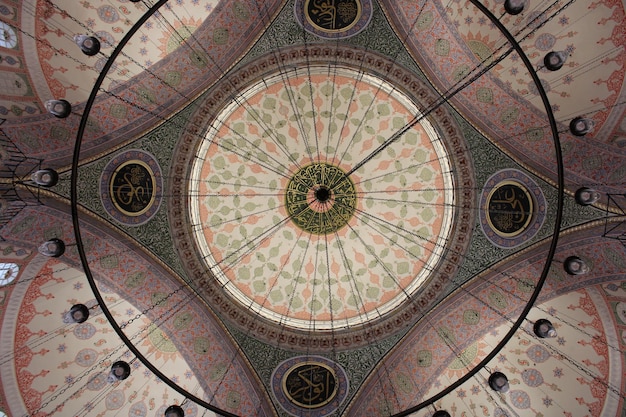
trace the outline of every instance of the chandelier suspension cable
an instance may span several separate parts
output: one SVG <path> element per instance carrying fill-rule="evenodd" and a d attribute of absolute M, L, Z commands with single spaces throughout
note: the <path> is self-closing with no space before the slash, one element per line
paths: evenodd
<path fill-rule="evenodd" d="M 358 163 L 339 180 L 344 181 L 351 174 L 356 171 L 412 128 L 434 111 L 440 106 L 446 103 L 452 98 L 485 74 L 495 66 L 506 58 L 515 48 L 512 42 L 517 42 L 518 45 L 533 34 L 576 0 L 568 0 L 570 1 L 544 20 L 540 22 L 525 35 L 517 41 L 515 40 L 520 31 L 511 37 L 511 42 L 506 42 L 480 61 L 474 68 L 466 72 L 463 77 L 450 87 L 444 92 L 439 94 L 438 99 L 428 105 L 422 112 L 417 114 L 406 124 L 389 137 L 367 156 Z M 527 27 L 541 17 L 545 11 L 532 20 Z M 496 54 L 500 53 L 508 44 L 510 46 L 496 58 Z M 521 55 L 521 46 L 518 52 Z M 527 69 L 531 72 L 531 67 Z M 553 3 L 557 4 L 558 0 Z M 549 6 L 546 11 L 551 7 Z"/>
<path fill-rule="evenodd" d="M 517 40 L 518 44 L 520 44 L 531 36 L 553 19 L 572 4 L 578 0 L 570 0 L 561 6 L 561 0 L 555 0 L 532 19 L 514 33 L 512 33 L 512 37 Z M 558 9 L 546 17 L 545 16 L 552 7 L 558 7 Z M 521 36 L 525 29 L 529 29 L 528 33 Z M 539 4 L 537 4 L 535 11 L 539 8 Z"/>
<path fill-rule="evenodd" d="M 78 195 L 77 190 L 79 158 L 82 138 L 87 124 L 87 117 L 106 74 L 123 48 L 137 31 L 167 0 L 160 0 L 141 17 L 125 35 L 106 62 L 97 80 L 85 105 L 85 109 L 78 129 L 72 164 L 71 187 L 71 210 L 77 245 L 78 252 L 90 285 L 98 302 L 102 307 L 103 312 L 111 325 L 127 347 L 138 357 L 144 365 L 172 389 L 213 411 L 218 412 L 227 417 L 237 417 L 232 414 L 218 408 L 195 396 L 192 396 L 172 381 L 155 366 L 145 359 L 120 328 L 106 306 L 97 288 L 93 278 L 82 242 L 78 209 Z"/>
<path fill-rule="evenodd" d="M 454 339 L 450 337 L 444 332 L 437 331 L 434 324 L 433 324 L 428 316 L 425 316 L 426 323 L 435 331 L 454 356 L 466 370 L 471 371 L 471 362 L 467 360 L 466 356 L 464 355 L 465 351 L 455 343 Z M 480 370 L 476 373 L 474 373 L 472 377 L 478 384 L 489 398 L 489 400 L 495 404 L 499 404 L 498 400 L 493 395 L 488 387 L 483 383 L 487 380 L 481 375 Z M 515 416 L 520 417 L 507 401 L 503 401 L 500 403 L 505 405 Z M 461 400 L 466 406 L 467 409 L 470 409 L 465 402 L 465 398 L 463 396 L 459 396 Z M 448 377 L 448 385 L 453 382 Z M 448 365 L 447 364 L 443 364 L 440 369 Z M 489 308 L 493 309 L 493 307 L 487 306 Z M 434 401 L 433 403 L 430 405 L 434 405 Z"/>
<path fill-rule="evenodd" d="M 311 105 L 312 118 L 314 121 L 317 119 L 314 102 L 312 82 L 311 75 L 309 55 L 308 53 L 309 47 L 307 40 L 307 33 L 303 24 L 301 32 L 302 36 L 302 40 L 304 47 L 307 52 L 305 55 L 305 66 L 308 77 L 308 86 Z M 319 140 L 317 130 L 317 123 L 312 123 L 315 143 L 314 147 L 309 143 L 310 137 L 305 130 L 302 131 L 305 148 L 305 152 L 308 153 L 310 161 L 315 161 L 315 158 L 313 154 L 313 148 L 317 149 L 317 159 L 319 163 L 321 158 L 319 147 Z M 304 6 L 301 11 L 301 16 L 302 22 L 305 22 Z M 313 291 L 315 291 L 315 280 L 314 282 Z M 313 314 L 312 310 L 310 314 Z"/>
<path fill-rule="evenodd" d="M 75 62 L 81 68 L 85 68 L 90 70 L 97 74 L 99 73 L 98 69 L 92 65 L 89 65 L 73 56 L 70 52 L 56 47 L 49 41 L 44 38 L 39 38 L 25 31 L 19 27 L 15 27 L 19 32 L 46 47 L 55 51 L 55 53 L 63 56 Z M 107 39 L 99 37 L 91 28 L 68 12 L 50 0 L 44 0 L 51 6 L 58 11 L 61 15 L 69 18 L 87 32 L 97 37 L 107 46 L 114 47 Z M 70 29 L 63 25 L 59 24 L 59 29 L 53 33 L 61 32 L 63 37 L 73 41 L 73 37 Z M 138 62 L 131 56 L 122 51 L 121 54 L 126 58 L 141 68 L 144 72 L 152 73 L 150 70 Z M 122 74 L 121 71 L 118 75 L 126 76 L 128 81 L 134 76 L 130 72 Z M 30 13 L 33 18 L 37 18 L 36 11 L 30 9 Z M 107 74 L 107 79 L 112 82 L 118 81 Z M 171 86 L 162 80 L 162 84 L 169 88 L 176 90 Z M 99 52 L 105 59 L 109 57 L 104 52 Z M 89 90 L 85 90 L 80 86 L 77 87 L 89 94 Z M 51 22 L 49 20 L 45 22 Z M 152 75 L 156 77 L 153 73 Z"/>
<path fill-rule="evenodd" d="M 597 108 L 597 106 L 592 106 L 580 109 L 579 111 L 565 115 L 564 116 L 560 123 L 564 123 L 572 118 L 576 116 L 592 116 L 598 113 L 607 111 L 611 111 L 619 107 L 626 105 L 626 101 L 620 101 L 622 102 L 617 102 L 612 105 L 605 105 L 601 108 Z M 587 136 L 585 140 L 590 140 Z"/>
<path fill-rule="evenodd" d="M 117 346 L 108 353 L 97 363 L 86 369 L 66 385 L 57 390 L 49 395 L 48 398 L 44 399 L 38 409 L 37 409 L 28 416 L 34 416 L 36 415 L 66 392 L 73 386 L 92 373 L 97 369 L 105 367 L 105 363 L 117 353 L 128 345 L 122 344 Z M 157 325 L 153 329 L 149 331 L 150 324 L 144 326 L 144 328 L 134 333 L 130 338 L 130 340 L 135 340 L 146 330 L 148 330 L 148 334 L 139 340 L 144 340 L 149 334 L 157 329 Z M 70 395 L 55 408 L 55 411 L 61 408 L 71 398 L 75 397 L 85 387 L 79 387 L 77 391 Z M 172 310 L 168 310 L 162 317 L 173 314 Z M 183 299 L 179 304 L 183 305 Z M 49 415 L 54 414 L 54 411 L 48 414 Z"/>
<path fill-rule="evenodd" d="M 170 319 L 185 306 L 185 299 L 183 298 L 175 304 L 173 309 L 166 310 L 156 320 L 145 325 L 131 336 L 131 340 L 144 341 L 157 331 L 161 325 Z M 109 366 L 107 362 L 114 354 L 126 347 L 123 343 L 118 346 L 101 360 L 84 371 L 80 374 L 76 381 L 72 380 L 70 385 L 74 385 L 78 381 L 91 374 L 99 368 L 105 368 Z M 106 394 L 120 383 L 108 384 L 105 389 L 100 391 L 96 396 L 95 401 L 91 401 L 83 407 L 85 416 L 89 415 L 89 413 L 98 403 L 104 399 Z M 80 386 L 77 390 L 58 405 L 49 415 L 62 408 L 68 400 L 79 395 L 81 391 L 85 390 L 85 386 Z M 130 350 L 126 350 L 126 352 L 117 357 L 119 359 L 129 354 Z M 155 349 L 158 349 L 162 343 L 165 343 L 166 339 L 162 339 L 159 344 Z M 101 374 L 91 375 L 90 381 L 96 378 Z M 131 366 L 137 360 L 137 356 L 130 361 Z M 147 378 L 143 385 L 151 381 Z M 50 402 L 54 401 L 55 398 L 51 398 Z M 38 411 L 30 415 L 36 415 Z M 146 333 L 140 338 L 138 337 Z"/>
<path fill-rule="evenodd" d="M 171 90 L 184 99 L 191 101 L 192 99 L 180 91 L 160 77 L 148 67 L 140 63 L 132 56 L 122 50 L 119 54 L 141 68 L 142 72 L 148 74 L 159 81 L 161 85 Z M 67 16 L 87 32 L 92 34 L 98 36 L 96 32 L 80 20 L 75 17 L 59 6 L 52 2 L 52 0 L 44 0 L 57 10 L 62 16 Z M 107 39 L 101 39 L 108 47 L 114 47 L 115 45 L 111 44 Z M 134 75 L 128 73 L 127 79 L 130 80 Z M 111 77 L 106 74 L 110 81 L 115 81 Z M 66 37 L 73 39 L 71 36 L 66 33 Z M 108 59 L 107 55 L 103 53 L 101 54 Z M 95 70 L 97 71 L 94 67 L 89 67 Z"/>
<path fill-rule="evenodd" d="M 590 73 L 602 66 L 607 58 L 615 53 L 624 51 L 624 46 L 620 45 L 612 48 L 599 54 L 572 68 L 568 71 L 558 71 L 559 79 L 557 83 L 551 83 L 551 87 L 558 87 L 564 85 L 568 85 L 566 81 L 569 75 L 570 78 L 574 76 L 579 77 L 582 75 Z M 526 94 L 522 94 L 523 99 L 531 96 L 531 93 Z"/>
<path fill-rule="evenodd" d="M 81 416 L 88 417 L 93 408 L 106 398 L 107 390 L 112 391 L 119 383 L 115 384 L 108 384 L 107 389 L 101 390 L 96 396 L 96 398 L 88 403 L 81 409 L 82 413 L 74 417 L 79 417 Z M 180 312 L 185 305 L 182 301 L 177 304 L 176 308 L 173 312 L 168 311 L 169 318 L 168 319 L 173 317 L 175 313 Z M 158 350 L 161 346 L 167 342 L 168 339 L 162 338 L 157 345 L 154 346 L 154 352 L 149 352 L 146 358 L 148 358 Z M 148 384 L 152 382 L 149 378 L 145 378 L 145 379 L 140 387 L 136 387 L 136 392 L 138 392 L 145 388 Z M 138 341 L 143 341 L 150 337 L 151 334 L 158 330 L 158 326 L 155 325 L 153 328 L 148 330 L 148 334 Z M 133 366 L 137 372 L 138 368 L 133 365 L 138 358 L 133 358 L 128 364 Z M 86 388 L 82 387 L 76 393 L 67 399 L 71 398 L 79 394 L 80 390 L 84 390 Z M 125 347 L 122 343 L 121 347 Z M 165 320 L 160 323 L 165 323 Z"/>
<path fill-rule="evenodd" d="M 481 368 L 489 362 L 504 346 L 514 334 L 525 318 L 537 298 L 549 271 L 550 265 L 556 249 L 562 216 L 563 177 L 563 169 L 556 122 L 550 108 L 549 102 L 545 92 L 530 62 L 522 50 L 520 46 L 513 37 L 491 12 L 475 0 L 471 0 L 473 4 L 481 10 L 498 28 L 508 39 L 512 46 L 518 53 L 524 62 L 539 91 L 547 111 L 553 136 L 557 158 L 558 182 L 558 189 L 559 197 L 557 203 L 557 210 L 553 238 L 547 256 L 547 260 L 545 264 L 539 281 L 528 302 L 518 319 L 496 348 L 485 357 L 474 369 L 463 376 L 459 380 L 437 394 L 415 406 L 396 415 L 395 417 L 405 416 L 410 414 L 433 403 L 451 392 L 475 374 Z"/>
<path fill-rule="evenodd" d="M 544 339 L 535 337 L 533 333 L 521 325 L 519 329 L 541 343 L 559 357 L 564 357 L 572 366 L 578 370 L 583 371 L 585 375 L 600 383 L 615 394 L 626 399 L 626 394 L 620 394 L 619 388 L 613 387 L 610 383 L 603 380 L 597 375 L 587 369 L 581 364 L 574 360 L 563 351 L 558 350 Z M 465 285 L 460 285 L 459 288 L 462 292 L 481 303 L 483 306 L 492 310 L 505 321 L 515 325 L 515 322 L 509 316 L 494 308 L 471 291 L 467 289 Z M 495 286 L 512 296 L 517 297 L 514 293 L 504 290 L 503 287 L 480 275 L 482 279 L 491 286 Z M 597 339 L 587 332 L 581 331 L 591 339 Z M 526 317 L 523 318 L 531 324 L 534 323 Z M 604 345 L 609 346 L 608 342 L 604 340 Z M 532 307 L 541 310 L 537 305 Z M 515 368 L 515 364 L 507 360 Z M 617 347 L 616 352 L 621 352 Z"/>
<path fill-rule="evenodd" d="M 64 324 L 48 331 L 44 334 L 30 339 L 24 345 L 16 346 L 20 349 L 15 349 L 15 351 L 5 353 L 0 356 L 0 366 L 6 364 L 25 353 L 24 348 L 31 350 L 43 345 L 63 334 L 61 330 L 69 327 L 72 324 Z M 51 274 L 38 273 L 30 277 L 17 279 L 3 286 L 4 288 L 17 286 L 20 284 L 30 283 L 40 278 L 47 276 Z M 66 277 L 64 282 L 60 284 L 58 283 L 54 284 L 56 289 L 58 285 L 69 284 L 72 280 L 84 279 L 84 274 L 79 272 L 79 274 L 71 277 Z M 65 267 L 53 270 L 53 274 L 57 274 L 71 270 L 76 270 L 75 266 L 67 265 Z M 118 300 L 113 306 L 117 306 L 123 302 L 122 300 Z M 104 257 L 94 259 L 97 261 L 105 258 Z M 122 253 L 121 251 L 116 254 Z"/>

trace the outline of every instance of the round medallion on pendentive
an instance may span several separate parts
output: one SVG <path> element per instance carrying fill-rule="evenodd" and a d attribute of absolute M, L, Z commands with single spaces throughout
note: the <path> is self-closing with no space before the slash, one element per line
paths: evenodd
<path fill-rule="evenodd" d="M 281 406 L 292 415 L 301 415 L 305 409 L 307 416 L 320 417 L 327 415 L 336 410 L 346 397 L 348 389 L 347 379 L 345 372 L 341 366 L 323 357 L 314 356 L 292 358 L 283 362 L 277 367 L 272 376 L 272 389 Z"/>
<path fill-rule="evenodd" d="M 513 237 L 522 233 L 531 221 L 533 212 L 533 200 L 529 192 L 524 185 L 515 181 L 506 180 L 499 183 L 492 189 L 487 198 L 487 221 L 490 227 L 499 235 L 505 237 Z"/>
<path fill-rule="evenodd" d="M 312 409 L 319 408 L 329 403 L 336 396 L 337 390 L 337 378 L 333 369 L 320 362 L 313 361 L 311 362 L 297 364 L 290 368 L 283 377 L 282 383 L 283 391 L 289 400 L 298 406 L 305 408 Z"/>
<path fill-rule="evenodd" d="M 114 157 L 106 166 L 100 180 L 100 191 L 103 205 L 106 211 L 116 220 L 121 223 L 133 226 L 145 223 L 157 212 L 160 205 L 162 185 L 162 177 L 160 168 L 153 156 L 143 151 L 131 150 L 122 153 Z"/>
<path fill-rule="evenodd" d="M 332 0 L 328 1 L 308 0 L 297 0 L 295 3 L 295 16 L 302 27 L 309 32 L 320 37 L 330 39 L 344 39 L 355 35 L 364 29 L 370 21 L 372 14 L 372 5 L 371 0 Z"/>
<path fill-rule="evenodd" d="M 523 243 L 535 235 L 543 223 L 546 213 L 546 202 L 540 187 L 529 177 L 521 171 L 511 169 L 497 172 L 489 178 L 482 192 L 480 204 L 480 218 L 482 228 L 485 234 L 495 245 L 505 248 L 515 247 Z"/>

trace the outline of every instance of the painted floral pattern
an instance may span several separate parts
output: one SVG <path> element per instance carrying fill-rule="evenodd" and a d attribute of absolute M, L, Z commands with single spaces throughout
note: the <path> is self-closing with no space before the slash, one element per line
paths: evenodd
<path fill-rule="evenodd" d="M 209 269 L 233 296 L 271 319 L 300 328 L 341 328 L 376 318 L 400 304 L 424 282 L 440 258 L 446 237 L 450 231 L 453 208 L 452 179 L 444 146 L 426 118 L 378 152 L 378 147 L 413 120 L 419 110 L 409 99 L 378 78 L 348 69 L 322 66 L 289 74 L 288 79 L 274 74 L 251 88 L 219 115 L 198 151 L 190 185 L 190 211 L 197 241 Z M 347 223 L 333 232 L 317 234 L 293 221 L 286 206 L 286 191 L 295 174 L 304 167 L 321 163 L 336 167 L 350 178 L 356 192 L 356 209 Z M 312 209 L 311 222 L 333 221 L 327 217 L 317 217 Z M 310 184 L 327 185 L 328 179 L 318 178 Z"/>

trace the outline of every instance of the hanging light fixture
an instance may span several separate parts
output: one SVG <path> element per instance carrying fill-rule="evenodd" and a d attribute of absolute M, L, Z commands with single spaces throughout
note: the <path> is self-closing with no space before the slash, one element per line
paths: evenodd
<path fill-rule="evenodd" d="M 107 381 L 111 383 L 113 382 L 120 381 L 127 379 L 130 375 L 131 371 L 130 366 L 127 362 L 123 361 L 116 361 L 111 367 L 111 369 L 107 378 Z"/>
<path fill-rule="evenodd" d="M 601 196 L 599 192 L 594 189 L 586 187 L 581 187 L 576 191 L 575 195 L 575 199 L 577 203 L 583 206 L 591 205 L 599 200 Z"/>
<path fill-rule="evenodd" d="M 588 133 L 593 130 L 594 124 L 592 119 L 580 117 L 575 117 L 577 118 L 572 119 L 569 125 L 570 131 L 573 135 L 578 136 L 584 136 Z"/>
<path fill-rule="evenodd" d="M 550 321 L 546 319 L 539 319 L 534 323 L 533 330 L 535 335 L 541 338 L 552 338 L 557 336 L 557 333 L 554 327 Z"/>
<path fill-rule="evenodd" d="M 101 46 L 100 41 L 96 37 L 82 34 L 78 34 L 74 36 L 74 41 L 80 48 L 83 53 L 88 56 L 92 56 L 97 54 L 100 50 Z"/>
<path fill-rule="evenodd" d="M 544 64 L 547 69 L 551 71 L 556 71 L 560 69 L 564 64 L 568 56 L 568 53 L 564 51 L 552 51 L 547 54 L 544 58 Z"/>
<path fill-rule="evenodd" d="M 504 7 L 506 12 L 511 15 L 515 15 L 519 14 L 523 11 L 526 4 L 526 0 L 505 0 Z"/>
<path fill-rule="evenodd" d="M 184 411 L 182 407 L 178 405 L 171 405 L 166 409 L 164 413 L 164 417 L 184 417 Z"/>
<path fill-rule="evenodd" d="M 51 187 L 57 184 L 59 177 L 57 172 L 52 169 L 49 168 L 45 169 L 38 170 L 31 175 L 31 180 L 36 184 L 40 186 L 47 187 Z"/>
<path fill-rule="evenodd" d="M 509 384 L 508 379 L 504 373 L 497 371 L 491 374 L 488 380 L 489 386 L 495 391 L 499 392 L 504 393 L 508 392 L 510 387 Z"/>
<path fill-rule="evenodd" d="M 45 102 L 45 107 L 48 111 L 48 112 L 56 117 L 61 118 L 65 118 L 69 116 L 71 112 L 71 104 L 67 100 L 63 99 L 59 99 L 57 100 L 53 99 Z"/>
<path fill-rule="evenodd" d="M 566 258 L 564 262 L 564 268 L 567 273 L 571 275 L 582 275 L 588 273 L 590 269 L 588 265 L 580 258 L 576 256 L 571 256 Z"/>
<path fill-rule="evenodd" d="M 38 248 L 38 252 L 42 255 L 56 258 L 62 256 L 65 252 L 65 244 L 62 239 L 53 238 L 41 244 Z"/>
<path fill-rule="evenodd" d="M 77 323 L 79 324 L 85 322 L 89 317 L 89 309 L 86 305 L 82 304 L 74 304 L 71 308 L 63 317 L 63 322 L 68 324 L 71 323 Z"/>
<path fill-rule="evenodd" d="M 443 410 L 438 410 L 431 416 L 434 417 L 451 417 L 451 416 L 447 411 Z"/>

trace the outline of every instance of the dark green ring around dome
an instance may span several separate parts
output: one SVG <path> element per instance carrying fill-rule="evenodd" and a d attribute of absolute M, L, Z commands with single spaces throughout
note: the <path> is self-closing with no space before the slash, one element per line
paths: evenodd
<path fill-rule="evenodd" d="M 301 168 L 295 173 L 288 183 L 285 195 L 285 203 L 288 214 L 294 224 L 304 231 L 317 235 L 325 235 L 333 233 L 344 227 L 354 215 L 357 203 L 357 196 L 355 186 L 351 179 L 340 168 L 324 162 L 307 165 Z"/>

